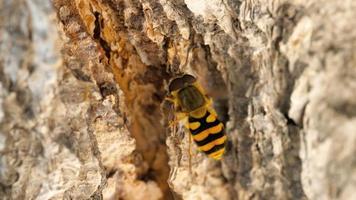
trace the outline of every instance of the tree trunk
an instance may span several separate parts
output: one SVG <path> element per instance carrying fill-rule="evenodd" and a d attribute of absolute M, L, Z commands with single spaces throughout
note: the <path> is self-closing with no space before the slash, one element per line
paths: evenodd
<path fill-rule="evenodd" d="M 156 199 L 226 200 L 231 199 L 338 199 L 343 200 L 356 199 L 356 47 L 356 1 L 316 0 L 282 1 L 182 0 L 20 0 L 2 0 L 0 7 L 0 199 L 123 199 L 127 200 Z M 167 126 L 172 112 L 164 101 L 168 80 L 182 73 L 194 74 L 212 98 L 220 119 L 225 123 L 228 138 L 227 151 L 221 162 L 210 159 L 189 142 L 189 134 L 182 125 L 174 129 Z"/>

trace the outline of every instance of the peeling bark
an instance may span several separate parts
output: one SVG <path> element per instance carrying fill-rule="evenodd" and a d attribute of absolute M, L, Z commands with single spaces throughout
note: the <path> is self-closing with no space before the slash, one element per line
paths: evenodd
<path fill-rule="evenodd" d="M 354 133 L 356 128 L 356 29 L 355 1 L 309 0 L 292 1 L 172 0 L 55 0 L 51 1 L 27 0 L 4 0 L 0 4 L 0 196 L 5 199 L 231 199 L 355 199 L 356 177 L 356 137 Z M 214 106 L 226 127 L 228 138 L 227 152 L 221 162 L 209 159 L 192 144 L 189 153 L 189 135 L 182 125 L 174 129 L 168 127 L 171 113 L 164 100 L 168 80 L 182 73 L 195 74 L 214 101 Z"/>

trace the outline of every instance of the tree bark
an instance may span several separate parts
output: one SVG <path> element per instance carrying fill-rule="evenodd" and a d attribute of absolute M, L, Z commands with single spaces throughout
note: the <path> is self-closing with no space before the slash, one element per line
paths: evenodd
<path fill-rule="evenodd" d="M 156 199 L 226 200 L 231 199 L 355 199 L 356 179 L 356 28 L 356 2 L 351 0 L 337 1 L 329 0 L 267 1 L 199 0 L 3 0 L 0 4 L 0 199 L 125 199 L 129 200 Z M 189 134 L 181 124 L 173 129 L 168 126 L 171 114 L 169 107 L 164 101 L 168 80 L 182 73 L 194 74 L 212 98 L 220 119 L 225 123 L 228 140 L 227 151 L 221 161 L 210 160 L 189 141 Z"/>

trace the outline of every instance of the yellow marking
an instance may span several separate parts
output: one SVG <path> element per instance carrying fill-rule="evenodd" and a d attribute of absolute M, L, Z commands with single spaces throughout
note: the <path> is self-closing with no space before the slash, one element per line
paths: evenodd
<path fill-rule="evenodd" d="M 209 112 L 215 116 L 217 116 L 217 114 L 213 107 L 210 106 L 207 108 Z M 211 98 L 210 101 L 212 102 Z M 211 104 L 212 104 L 212 103 L 211 102 Z"/>
<path fill-rule="evenodd" d="M 199 123 L 201 122 L 191 122 L 193 123 L 189 123 L 189 128 L 193 130 L 195 130 L 199 128 L 201 124 Z"/>
<path fill-rule="evenodd" d="M 206 118 L 206 122 L 209 123 L 214 122 L 216 120 L 216 116 L 215 116 L 212 114 L 211 114 Z"/>
<path fill-rule="evenodd" d="M 220 160 L 225 151 L 225 148 L 223 148 L 215 152 L 208 155 L 209 157 L 217 160 Z"/>
<path fill-rule="evenodd" d="M 201 107 L 191 112 L 190 113 L 190 114 L 192 117 L 200 119 L 200 118 L 204 117 L 207 111 L 207 110 L 204 106 L 202 107 Z"/>
<path fill-rule="evenodd" d="M 223 125 L 224 124 L 220 123 L 216 126 L 212 127 L 197 134 L 198 135 L 193 135 L 194 140 L 198 141 L 202 141 L 203 140 L 209 136 L 209 134 L 216 134 L 223 130 Z"/>
<path fill-rule="evenodd" d="M 207 151 L 213 148 L 214 146 L 223 144 L 226 140 L 226 135 L 224 135 L 224 136 L 213 141 L 203 146 L 202 146 L 198 148 L 202 151 Z"/>

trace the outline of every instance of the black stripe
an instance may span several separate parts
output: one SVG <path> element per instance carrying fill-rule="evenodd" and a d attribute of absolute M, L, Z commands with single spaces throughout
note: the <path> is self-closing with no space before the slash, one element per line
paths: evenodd
<path fill-rule="evenodd" d="M 190 129 L 190 131 L 192 135 L 196 135 L 202 132 L 203 131 L 208 129 L 219 125 L 220 123 L 220 121 L 216 120 L 214 122 L 208 123 L 204 120 L 206 119 L 202 120 L 203 121 L 205 122 L 200 122 L 199 121 L 200 125 L 198 128 L 194 130 Z"/>
<path fill-rule="evenodd" d="M 200 118 L 196 118 L 189 116 L 188 121 L 190 122 L 188 123 L 199 122 L 200 124 L 200 126 L 196 129 L 194 130 L 190 129 L 191 134 L 193 135 L 197 135 L 199 133 L 212 127 L 214 127 L 220 124 L 220 122 L 216 117 L 216 120 L 210 123 L 206 122 L 207 117 L 210 115 L 210 112 L 207 111 L 204 117 Z"/>
<path fill-rule="evenodd" d="M 211 149 L 207 151 L 204 151 L 204 153 L 208 154 L 208 155 L 217 151 L 221 149 L 225 148 L 225 143 L 227 142 L 222 143 L 224 144 L 217 145 L 215 146 Z"/>
<path fill-rule="evenodd" d="M 198 146 L 202 146 L 205 145 L 222 137 L 225 135 L 224 132 L 224 130 L 221 130 L 219 133 L 211 134 L 208 135 L 208 137 L 201 141 L 195 141 Z"/>

